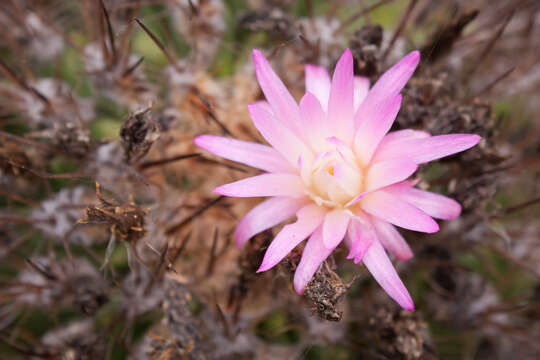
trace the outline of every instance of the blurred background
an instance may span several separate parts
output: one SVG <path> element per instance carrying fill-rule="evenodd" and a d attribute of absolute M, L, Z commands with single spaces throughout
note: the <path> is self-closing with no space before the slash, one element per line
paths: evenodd
<path fill-rule="evenodd" d="M 0 359 L 535 359 L 540 352 L 540 93 L 540 4 L 535 0 L 343 0 L 339 1 L 293 0 L 2 0 L 0 14 Z M 476 133 L 484 139 L 474 149 L 419 168 L 419 187 L 452 196 L 463 205 L 462 217 L 441 223 L 441 231 L 431 235 L 402 231 L 416 255 L 411 260 L 394 262 L 417 307 L 413 313 L 398 309 L 362 265 L 346 260 L 346 249 L 336 250 L 317 272 L 305 297 L 292 290 L 292 276 L 302 250 L 297 249 L 273 270 L 256 275 L 264 251 L 278 229 L 265 231 L 238 251 L 231 236 L 237 221 L 261 199 L 225 199 L 211 192 L 215 186 L 254 174 L 254 170 L 201 152 L 191 143 L 194 136 L 205 133 L 263 142 L 247 115 L 247 105 L 262 98 L 251 60 L 252 48 L 261 49 L 298 101 L 304 90 L 304 64 L 313 63 L 331 70 L 347 46 L 355 57 L 355 73 L 374 80 L 411 49 L 422 51 L 421 64 L 404 90 L 404 102 L 393 129 L 418 128 L 434 134 Z"/>

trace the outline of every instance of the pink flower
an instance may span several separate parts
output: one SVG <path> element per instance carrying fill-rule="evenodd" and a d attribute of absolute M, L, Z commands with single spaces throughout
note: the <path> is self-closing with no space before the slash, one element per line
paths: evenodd
<path fill-rule="evenodd" d="M 258 273 L 272 268 L 302 241 L 308 239 L 294 277 L 294 288 L 300 295 L 320 265 L 343 240 L 350 250 L 348 257 L 356 263 L 362 261 L 377 281 L 390 296 L 405 309 L 414 310 L 413 301 L 394 268 L 385 250 L 404 261 L 414 256 L 409 246 L 394 226 L 427 233 L 439 231 L 438 224 L 431 218 L 452 219 L 460 215 L 461 207 L 457 202 L 447 197 L 415 188 L 413 183 L 407 180 L 421 164 L 468 149 L 479 142 L 480 136 L 469 134 L 457 134 L 434 136 L 422 131 L 402 130 L 388 133 L 401 105 L 401 91 L 419 63 L 419 51 L 412 52 L 383 74 L 370 90 L 368 78 L 354 77 L 352 53 L 347 49 L 338 61 L 332 80 L 324 68 L 306 64 L 306 93 L 298 104 L 272 69 L 261 52 L 254 49 L 253 56 L 257 78 L 267 100 L 251 104 L 248 108 L 255 126 L 271 146 L 204 134 L 194 140 L 196 145 L 214 154 L 263 170 L 263 174 L 220 186 L 213 190 L 218 194 L 234 197 L 270 197 L 247 213 L 237 226 L 235 236 L 239 247 L 255 235 L 296 215 L 297 221 L 284 226 L 268 248 Z"/>

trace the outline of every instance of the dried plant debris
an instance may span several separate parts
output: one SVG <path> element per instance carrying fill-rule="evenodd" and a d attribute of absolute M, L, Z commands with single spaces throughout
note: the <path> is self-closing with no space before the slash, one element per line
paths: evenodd
<path fill-rule="evenodd" d="M 165 299 L 162 306 L 165 313 L 165 316 L 161 323 L 149 331 L 144 341 L 141 351 L 144 355 L 140 358 L 155 359 L 207 359 L 202 344 L 200 328 L 200 322 L 193 313 L 193 303 L 195 300 L 187 287 L 173 280 L 166 280 Z"/>
<path fill-rule="evenodd" d="M 7 293 L 15 298 L 15 305 L 25 304 L 46 306 L 71 302 L 78 310 L 85 314 L 94 314 L 108 299 L 106 284 L 95 267 L 85 259 L 77 258 L 70 261 L 59 261 L 43 257 L 34 259 L 26 259 L 27 269 L 20 274 L 18 281 L 8 288 Z M 24 291 L 26 289 L 32 289 L 32 292 Z"/>
<path fill-rule="evenodd" d="M 323 319 L 331 321 L 340 321 L 342 318 L 343 312 L 336 309 L 339 302 L 346 293 L 350 285 L 344 284 L 341 279 L 330 267 L 327 261 L 325 261 L 316 273 L 311 281 L 307 285 L 305 291 L 305 296 L 314 306 L 314 311 Z"/>
<path fill-rule="evenodd" d="M 82 215 L 86 202 L 89 198 L 87 189 L 83 187 L 74 187 L 76 188 L 63 189 L 52 198 L 42 202 L 40 207 L 35 209 L 32 213 L 31 218 L 36 220 L 35 227 L 45 234 L 58 241 L 63 240 L 69 233 L 69 240 L 76 244 L 84 244 L 88 245 L 94 242 L 94 239 L 90 233 L 74 229 L 74 224 Z"/>
<path fill-rule="evenodd" d="M 223 0 L 172 0 L 169 5 L 172 11 L 172 16 L 175 20 L 174 23 L 179 33 L 187 39 L 192 44 L 193 48 L 192 56 L 195 63 L 204 68 L 208 66 L 214 58 L 218 50 L 226 30 L 225 15 L 226 12 Z"/>
<path fill-rule="evenodd" d="M 422 48 L 421 52 L 425 56 L 427 61 L 434 62 L 450 52 L 454 43 L 460 38 L 465 27 L 470 23 L 478 16 L 479 12 L 478 10 L 473 10 L 464 12 L 452 18 L 450 23 L 439 28 L 431 37 L 427 44 Z"/>
<path fill-rule="evenodd" d="M 0 355 L 4 359 L 290 359 L 420 359 L 455 358 L 486 359 L 537 358 L 540 311 L 539 179 L 538 112 L 540 8 L 536 1 L 373 1 L 369 2 L 174 0 L 108 0 L 82 1 L 4 0 L 0 9 L 0 140 Z M 238 201 L 211 194 L 216 186 L 258 173 L 210 156 L 192 143 L 201 133 L 266 143 L 250 120 L 248 105 L 264 99 L 249 55 L 254 48 L 260 49 L 298 102 L 305 90 L 305 63 L 332 69 L 347 46 L 353 54 L 355 75 L 367 77 L 372 85 L 402 56 L 418 47 L 422 53 L 420 65 L 402 92 L 402 105 L 391 131 L 409 128 L 434 134 L 469 133 L 483 137 L 473 150 L 418 168 L 417 186 L 455 199 L 462 206 L 459 219 L 439 222 L 440 232 L 429 237 L 399 229 L 415 256 L 408 262 L 390 258 L 417 304 L 414 312 L 401 311 L 387 303 L 376 281 L 364 279 L 364 265 L 347 262 L 340 246 L 318 269 L 301 297 L 295 293 L 291 276 L 300 262 L 304 240 L 272 271 L 257 273 L 270 243 L 282 228 L 258 224 L 264 230 L 235 250 L 235 226 L 260 199 Z"/>
<path fill-rule="evenodd" d="M 132 201 L 124 204 L 115 204 L 107 200 L 102 196 L 99 183 L 96 183 L 96 195 L 99 201 L 99 205 L 91 206 L 86 209 L 86 213 L 84 217 L 77 222 L 80 224 L 105 224 L 110 226 L 111 233 L 116 234 L 123 240 L 129 243 L 134 243 L 145 235 L 144 224 L 147 213 Z"/>
<path fill-rule="evenodd" d="M 103 335 L 98 332 L 90 319 L 86 319 L 71 323 L 64 327 L 51 330 L 44 335 L 41 341 L 48 357 L 54 358 L 65 359 L 92 360 L 91 359 L 105 358 L 107 351 L 107 340 Z"/>
<path fill-rule="evenodd" d="M 312 18 L 302 18 L 298 20 L 298 26 L 301 37 L 299 52 L 302 57 L 303 62 L 308 63 L 316 63 L 328 67 L 334 64 L 338 58 L 346 44 L 346 40 L 342 33 L 338 32 L 340 21 L 335 18 L 324 16 L 319 16 Z"/>
<path fill-rule="evenodd" d="M 40 61 L 50 61 L 55 59 L 64 49 L 65 45 L 65 41 L 56 28 L 56 24 L 41 13 L 32 10 L 29 2 L 23 1 L 11 1 L 5 3 L 5 12 L 0 13 L 0 24 L 3 28 L 10 29 L 10 36 L 6 38 L 2 39 L 2 43 L 13 41 L 28 54 L 34 59 Z"/>
<path fill-rule="evenodd" d="M 33 174 L 25 169 L 32 166 L 32 160 L 22 147 L 15 143 L 8 141 L 0 140 L 0 163 L 2 174 L 2 183 L 6 182 L 8 176 L 20 177 L 31 176 Z"/>
<path fill-rule="evenodd" d="M 126 161 L 128 163 L 136 162 L 146 155 L 152 145 L 159 137 L 160 127 L 156 120 L 152 117 L 151 109 L 149 108 L 135 113 L 129 116 L 122 126 L 120 132 L 120 136 L 125 153 Z"/>
<path fill-rule="evenodd" d="M 50 139 L 50 143 L 63 153 L 68 153 L 72 156 L 78 158 L 83 159 L 92 153 L 94 145 L 91 141 L 91 135 L 89 129 L 81 126 L 78 122 L 66 122 L 68 123 L 61 124 L 55 123 L 53 128 L 32 134 L 35 137 L 47 139 Z"/>
<path fill-rule="evenodd" d="M 370 78 L 379 74 L 381 70 L 380 67 L 380 49 L 383 38 L 383 28 L 379 25 L 365 25 L 355 32 L 349 41 L 349 45 L 355 59 L 355 74 L 361 75 Z"/>
<path fill-rule="evenodd" d="M 243 15 L 239 20 L 239 25 L 251 31 L 263 31 L 269 33 L 271 37 L 287 39 L 295 35 L 295 27 L 294 22 L 290 15 L 287 12 L 280 8 L 275 8 L 256 10 L 251 11 Z"/>
<path fill-rule="evenodd" d="M 4 96 L 2 100 L 3 112 L 8 111 L 19 113 L 28 119 L 28 124 L 33 128 L 39 129 L 45 127 L 66 125 L 71 123 L 79 125 L 89 122 L 95 115 L 93 102 L 88 99 L 81 99 L 75 96 L 71 88 L 64 82 L 60 80 L 51 78 L 25 79 L 18 73 L 4 65 L 4 72 L 9 72 L 8 78 L 12 79 L 12 84 L 0 84 Z"/>
<path fill-rule="evenodd" d="M 240 257 L 238 261 L 240 272 L 235 282 L 231 285 L 228 297 L 228 307 L 230 308 L 234 306 L 234 311 L 235 317 L 237 317 L 241 309 L 243 302 L 250 291 L 250 285 L 257 277 L 256 271 L 258 268 L 264 256 L 264 253 L 271 241 L 273 237 L 272 231 L 266 231 L 256 235 L 247 245 L 246 253 Z"/>
<path fill-rule="evenodd" d="M 383 306 L 371 310 L 369 317 L 369 328 L 370 332 L 373 336 L 372 343 L 375 347 L 373 358 L 390 359 L 405 359 L 409 360 L 416 359 L 435 360 L 437 358 L 429 346 L 430 341 L 427 331 L 427 324 L 423 321 L 418 313 L 413 313 L 402 310 L 393 311 Z"/>

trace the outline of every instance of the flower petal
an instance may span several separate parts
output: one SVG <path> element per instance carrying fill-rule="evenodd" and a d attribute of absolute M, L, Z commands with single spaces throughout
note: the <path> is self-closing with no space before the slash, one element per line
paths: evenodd
<path fill-rule="evenodd" d="M 359 171 L 348 164 L 344 162 L 336 162 L 334 165 L 334 173 L 333 178 L 340 187 L 347 193 L 351 196 L 358 195 L 361 190 L 361 176 Z"/>
<path fill-rule="evenodd" d="M 359 160 L 364 166 L 369 163 L 379 144 L 392 125 L 399 111 L 401 105 L 402 97 L 398 94 L 373 105 L 369 107 L 364 106 L 367 99 L 361 105 L 356 115 L 357 121 L 357 128 L 354 141 L 354 147 Z"/>
<path fill-rule="evenodd" d="M 300 295 L 304 293 L 304 288 L 311 279 L 321 264 L 331 253 L 335 249 L 329 249 L 324 246 L 322 235 L 322 226 L 320 226 L 311 236 L 303 250 L 302 257 L 294 275 L 294 279 L 293 281 L 295 290 Z"/>
<path fill-rule="evenodd" d="M 290 130 L 280 124 L 272 114 L 265 109 L 265 106 L 259 103 L 255 103 L 247 106 L 255 126 L 261 134 L 278 152 L 284 156 L 293 167 L 297 167 L 298 158 L 301 157 L 307 161 L 311 159 L 312 155 L 311 150 Z"/>
<path fill-rule="evenodd" d="M 362 209 L 374 216 L 387 221 L 398 226 L 408 229 L 422 232 L 431 233 L 435 232 L 439 230 L 437 223 L 430 217 L 422 211 L 415 207 L 391 194 L 384 192 L 384 190 L 380 190 L 368 194 L 360 201 Z"/>
<path fill-rule="evenodd" d="M 400 184 L 396 184 L 395 186 L 391 186 L 384 190 L 415 206 L 427 214 L 436 218 L 448 220 L 457 218 L 461 212 L 461 207 L 459 203 L 452 199 L 442 195 L 418 189 L 411 186 L 403 186 Z"/>
<path fill-rule="evenodd" d="M 330 93 L 331 83 L 329 75 L 326 69 L 323 67 L 312 65 L 307 64 L 305 67 L 305 81 L 306 91 L 313 94 L 317 98 L 326 113 L 328 106 L 328 102 Z"/>
<path fill-rule="evenodd" d="M 341 241 L 344 237 L 346 233 L 350 220 L 350 216 L 349 212 L 343 210 L 337 209 L 327 213 L 323 225 L 323 242 L 325 247 L 332 249 L 336 247 Z"/>
<path fill-rule="evenodd" d="M 325 121 L 326 116 L 318 99 L 311 92 L 307 92 L 302 98 L 300 102 L 300 108 L 302 123 L 302 127 L 304 130 L 306 139 L 313 148 L 322 148 L 325 142 L 325 138 L 328 131 Z"/>
<path fill-rule="evenodd" d="M 349 207 L 354 204 L 355 204 L 361 200 L 368 192 L 364 191 L 365 192 L 362 192 L 358 195 L 345 204 L 345 207 Z"/>
<path fill-rule="evenodd" d="M 271 106 L 278 120 L 284 125 L 295 132 L 300 135 L 299 130 L 300 115 L 297 103 L 283 83 L 273 70 L 261 51 L 255 49 L 253 52 L 253 61 L 258 82 L 267 100 Z"/>
<path fill-rule="evenodd" d="M 347 48 L 338 61 L 333 76 L 329 99 L 327 117 L 327 122 L 332 126 L 334 133 L 338 138 L 347 143 L 351 143 L 354 131 L 354 126 L 353 122 L 354 112 L 353 104 L 354 90 L 353 58 L 350 50 Z"/>
<path fill-rule="evenodd" d="M 295 215 L 297 211 L 307 204 L 308 200 L 304 198 L 297 199 L 288 197 L 273 197 L 262 202 L 250 210 L 239 222 L 235 231 L 235 237 L 238 248 L 240 247 L 253 236 L 278 224 L 286 220 Z"/>
<path fill-rule="evenodd" d="M 194 143 L 198 146 L 212 153 L 233 161 L 239 162 L 247 165 L 253 167 L 270 172 L 293 172 L 295 171 L 282 155 L 273 148 L 260 144 L 218 136 L 206 135 L 202 135 L 194 138 Z"/>
<path fill-rule="evenodd" d="M 315 230 L 322 223 L 326 211 L 322 208 L 314 204 L 310 204 L 299 210 L 297 215 L 298 219 L 295 223 L 285 225 L 271 243 L 266 252 L 261 265 L 257 272 L 267 271 L 278 263 L 303 240 L 312 234 Z"/>
<path fill-rule="evenodd" d="M 414 305 L 412 299 L 405 286 L 399 277 L 383 248 L 379 242 L 374 242 L 364 256 L 362 260 L 365 265 L 378 283 L 392 299 L 393 299 L 402 307 L 407 310 L 412 311 L 414 310 Z"/>
<path fill-rule="evenodd" d="M 295 174 L 264 174 L 247 178 L 231 183 L 222 185 L 215 188 L 213 191 L 221 195 L 233 197 L 253 197 L 276 196 L 288 196 L 300 198 L 304 196 L 304 186 L 299 176 Z"/>
<path fill-rule="evenodd" d="M 474 146 L 481 140 L 480 136 L 472 134 L 450 134 L 446 135 L 433 136 L 425 138 L 416 138 L 400 141 L 389 141 L 379 147 L 374 155 L 373 162 L 377 162 L 392 159 L 403 157 L 407 157 L 418 164 L 424 163 L 460 152 L 468 149 Z"/>
<path fill-rule="evenodd" d="M 414 72 L 420 60 L 420 51 L 413 51 L 404 57 L 397 63 L 385 72 L 373 86 L 359 108 L 359 113 L 377 104 L 382 102 L 389 97 L 393 97 L 399 93 L 403 88 Z"/>
<path fill-rule="evenodd" d="M 357 263 L 362 260 L 363 257 L 369 248 L 377 239 L 372 225 L 364 214 L 360 214 L 351 219 L 346 237 L 346 239 L 349 244 L 350 252 L 347 258 L 350 259 L 354 259 L 354 262 Z"/>
<path fill-rule="evenodd" d="M 381 141 L 379 146 L 382 146 L 388 142 L 400 141 L 412 139 L 417 138 L 426 138 L 432 136 L 427 132 L 419 130 L 405 129 L 404 130 L 400 130 L 387 133 Z"/>
<path fill-rule="evenodd" d="M 413 253 L 411 249 L 405 240 L 395 227 L 391 224 L 385 221 L 377 219 L 376 217 L 371 217 L 371 222 L 377 234 L 379 240 L 384 247 L 397 258 L 401 260 L 407 260 L 413 257 Z"/>
<path fill-rule="evenodd" d="M 410 176 L 416 171 L 418 166 L 413 161 L 404 158 L 375 163 L 369 167 L 366 177 L 366 190 L 371 191 L 396 183 L 404 180 Z"/>
<path fill-rule="evenodd" d="M 270 104 L 265 100 L 259 100 L 254 103 L 255 104 L 261 108 L 273 116 L 275 116 L 274 112 Z"/>
<path fill-rule="evenodd" d="M 354 108 L 354 109 L 355 114 L 357 110 L 367 95 L 369 91 L 370 82 L 368 77 L 355 76 L 354 79 L 354 102 L 353 100 Z"/>

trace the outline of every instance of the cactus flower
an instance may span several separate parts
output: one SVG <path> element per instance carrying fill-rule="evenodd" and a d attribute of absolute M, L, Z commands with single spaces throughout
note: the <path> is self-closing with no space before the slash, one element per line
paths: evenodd
<path fill-rule="evenodd" d="M 236 228 L 235 239 L 239 247 L 256 234 L 294 217 L 296 221 L 285 225 L 269 245 L 258 272 L 266 271 L 278 263 L 301 242 L 307 239 L 293 281 L 296 292 L 302 294 L 306 285 L 322 263 L 343 240 L 349 250 L 348 258 L 357 263 L 362 262 L 390 297 L 407 310 L 414 310 L 413 301 L 387 255 L 387 251 L 400 261 L 413 257 L 410 247 L 394 226 L 426 233 L 435 233 L 440 229 L 435 219 L 454 219 L 460 214 L 461 208 L 457 202 L 444 196 L 415 188 L 415 183 L 408 180 L 420 164 L 463 151 L 477 144 L 481 138 L 473 134 L 455 134 L 432 136 L 426 132 L 411 129 L 389 132 L 401 106 L 401 91 L 419 63 L 420 55 L 418 51 L 411 52 L 383 74 L 371 88 L 368 79 L 354 76 L 352 52 L 348 48 L 338 61 L 332 79 L 324 68 L 311 65 L 305 67 L 306 92 L 298 104 L 258 49 L 252 52 L 257 79 L 267 101 L 260 101 L 248 106 L 253 123 L 270 146 L 217 136 L 203 135 L 194 138 L 195 145 L 220 156 L 262 170 L 262 174 L 217 187 L 214 192 L 231 197 L 269 197 L 245 215 Z"/>

